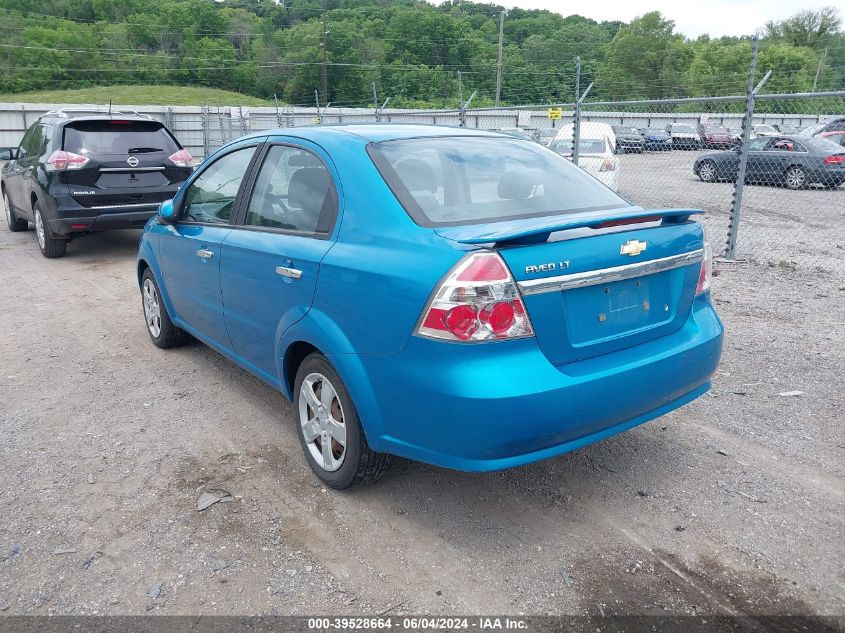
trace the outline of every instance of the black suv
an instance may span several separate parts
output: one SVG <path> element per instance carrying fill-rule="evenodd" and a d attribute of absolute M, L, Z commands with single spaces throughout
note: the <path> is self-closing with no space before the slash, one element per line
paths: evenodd
<path fill-rule="evenodd" d="M 160 202 L 173 197 L 182 182 L 191 174 L 193 159 L 163 124 L 133 112 L 113 111 L 107 114 L 59 109 L 43 115 L 26 132 L 18 148 L 0 148 L 0 160 L 8 160 L 0 173 L 0 183 L 8 226 L 11 231 L 26 230 L 30 221 L 34 224 L 40 250 L 45 257 L 60 257 L 65 255 L 68 243 L 73 237 L 111 229 L 140 228 L 155 213 Z"/>

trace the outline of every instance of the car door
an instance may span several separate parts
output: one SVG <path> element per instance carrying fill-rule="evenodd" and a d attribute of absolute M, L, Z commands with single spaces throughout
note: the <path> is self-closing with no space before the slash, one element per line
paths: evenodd
<path fill-rule="evenodd" d="M 190 331 L 209 343 L 226 348 L 231 348 L 223 317 L 220 284 L 221 243 L 231 229 L 237 202 L 257 150 L 258 142 L 237 146 L 202 167 L 201 171 L 177 197 L 175 202 L 180 218 L 161 238 L 159 256 L 166 289 L 176 317 L 186 325 Z"/>
<path fill-rule="evenodd" d="M 759 174 L 757 180 L 765 184 L 777 184 L 782 182 L 783 175 L 792 158 L 792 153 L 796 151 L 795 143 L 791 138 L 769 137 L 771 141 L 766 147 L 764 152 L 760 152 L 759 163 Z"/>
<path fill-rule="evenodd" d="M 16 158 L 9 162 L 5 180 L 8 196 L 13 206 L 31 216 L 32 214 L 29 193 L 27 189 L 28 177 L 25 181 L 26 170 L 32 170 L 32 161 L 37 139 L 41 137 L 40 124 L 35 124 L 28 129 L 24 135 L 18 148 Z"/>
<path fill-rule="evenodd" d="M 765 181 L 769 176 L 769 163 L 768 159 L 770 155 L 769 149 L 772 141 L 771 137 L 758 137 L 749 141 L 746 165 L 746 181 Z"/>
<path fill-rule="evenodd" d="M 221 263 L 221 282 L 225 320 L 234 351 L 242 358 L 275 382 L 281 375 L 277 350 L 278 341 L 284 331 L 303 317 L 312 305 L 320 263 L 332 244 L 331 238 L 338 211 L 338 189 L 326 155 L 318 147 L 302 142 L 278 142 L 265 145 L 250 194 L 244 198 L 237 224 L 223 240 Z"/>

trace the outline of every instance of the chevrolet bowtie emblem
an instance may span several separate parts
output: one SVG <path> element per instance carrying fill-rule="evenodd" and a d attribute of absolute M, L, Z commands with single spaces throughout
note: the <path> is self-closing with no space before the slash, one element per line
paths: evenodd
<path fill-rule="evenodd" d="M 636 240 L 629 240 L 624 244 L 620 246 L 620 255 L 636 256 L 643 252 L 647 247 L 647 243 Z"/>

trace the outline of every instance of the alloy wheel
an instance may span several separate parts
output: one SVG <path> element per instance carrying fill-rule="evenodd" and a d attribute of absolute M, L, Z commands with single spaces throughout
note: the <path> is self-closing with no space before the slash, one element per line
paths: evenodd
<path fill-rule="evenodd" d="M 46 246 L 46 236 L 45 229 L 42 217 L 40 211 L 36 209 L 35 212 L 35 226 L 37 238 L 40 247 L 43 251 Z"/>
<path fill-rule="evenodd" d="M 332 472 L 340 468 L 346 456 L 347 436 L 343 410 L 337 391 L 325 376 L 316 372 L 307 375 L 301 384 L 299 398 L 299 413 L 301 429 L 310 454 L 316 464 L 325 471 Z"/>
<path fill-rule="evenodd" d="M 793 167 L 786 171 L 785 177 L 787 186 L 791 189 L 799 189 L 803 187 L 806 180 L 806 176 L 803 169 L 799 167 Z"/>
<path fill-rule="evenodd" d="M 161 309 L 158 294 L 156 288 L 151 279 L 145 279 L 143 285 L 143 305 L 145 318 L 149 332 L 154 338 L 158 338 L 161 332 Z"/>
<path fill-rule="evenodd" d="M 708 161 L 701 164 L 699 168 L 699 175 L 702 180 L 707 182 L 711 182 L 715 179 L 716 169 L 715 165 L 711 162 Z"/>

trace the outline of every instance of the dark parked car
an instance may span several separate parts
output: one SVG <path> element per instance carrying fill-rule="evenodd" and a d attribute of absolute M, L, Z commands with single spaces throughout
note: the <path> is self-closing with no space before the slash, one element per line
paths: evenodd
<path fill-rule="evenodd" d="M 633 152 L 641 153 L 644 151 L 645 141 L 642 135 L 638 129 L 634 127 L 620 125 L 616 125 L 612 127 L 616 137 L 616 142 L 614 150 L 616 153 Z"/>
<path fill-rule="evenodd" d="M 8 160 L 0 176 L 0 182 L 8 227 L 13 232 L 26 230 L 30 221 L 34 224 L 39 248 L 45 257 L 60 257 L 65 255 L 69 241 L 77 236 L 112 229 L 140 228 L 155 214 L 160 203 L 172 197 L 192 171 L 193 158 L 161 123 L 142 115 L 117 111 L 96 114 L 81 111 L 59 110 L 46 113 L 26 131 L 18 148 L 0 148 L 0 160 Z"/>
<path fill-rule="evenodd" d="M 667 151 L 672 149 L 672 138 L 665 130 L 658 128 L 643 128 L 640 131 L 644 139 L 644 147 L 646 150 Z"/>
<path fill-rule="evenodd" d="M 814 182 L 829 188 L 839 187 L 845 180 L 845 149 L 833 142 L 823 138 L 805 139 L 792 136 L 764 137 L 749 140 L 746 178 L 747 182 L 775 185 L 784 185 L 791 189 L 803 189 Z M 704 182 L 735 179 L 737 173 L 739 156 L 734 150 L 707 153 L 696 160 L 693 167 L 694 173 Z"/>
<path fill-rule="evenodd" d="M 700 140 L 697 132 L 693 125 L 678 123 L 672 123 L 666 126 L 666 131 L 670 136 L 672 140 L 672 146 L 676 149 L 698 149 L 700 145 Z"/>
<path fill-rule="evenodd" d="M 699 125 L 699 136 L 702 148 L 729 148 L 737 142 L 734 136 L 726 127 L 719 125 L 705 125 Z"/>

